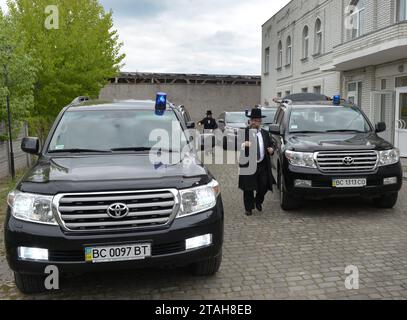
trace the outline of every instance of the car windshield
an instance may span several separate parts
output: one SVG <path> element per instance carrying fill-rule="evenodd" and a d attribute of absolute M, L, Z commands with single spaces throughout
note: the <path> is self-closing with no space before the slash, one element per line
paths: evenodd
<path fill-rule="evenodd" d="M 226 115 L 226 119 L 225 119 L 227 123 L 246 123 L 248 120 L 244 112 L 237 112 L 235 113 L 227 113 Z"/>
<path fill-rule="evenodd" d="M 273 124 L 274 122 L 275 117 L 277 109 L 271 109 L 267 110 L 262 110 L 263 117 L 264 116 L 266 116 L 267 117 L 263 119 L 263 124 Z"/>
<path fill-rule="evenodd" d="M 289 126 L 290 133 L 295 133 L 320 132 L 324 133 L 329 132 L 368 132 L 372 130 L 364 115 L 358 107 L 326 106 L 314 106 L 310 107 L 295 107 L 292 109 Z"/>
<path fill-rule="evenodd" d="M 95 110 L 93 111 L 84 111 L 74 111 L 65 113 L 58 126 L 51 140 L 49 147 L 48 152 L 104 152 L 134 150 L 135 151 L 144 151 L 157 148 L 162 150 L 178 152 L 183 150 L 187 143 L 186 137 L 174 112 L 167 112 L 162 116 L 158 116 L 151 110 L 128 110 L 106 111 Z"/>

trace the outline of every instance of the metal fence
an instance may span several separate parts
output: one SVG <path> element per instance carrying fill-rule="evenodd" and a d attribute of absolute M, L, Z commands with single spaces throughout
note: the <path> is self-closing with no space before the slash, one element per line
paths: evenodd
<path fill-rule="evenodd" d="M 28 128 L 26 124 L 22 129 L 17 139 L 13 143 L 14 154 L 15 162 L 15 166 L 16 170 L 21 169 L 28 168 L 31 164 L 31 156 L 25 153 L 21 149 L 21 142 L 22 138 L 28 136 Z M 9 149 L 9 145 L 8 141 L 0 141 L 0 179 L 10 176 L 10 166 Z"/>

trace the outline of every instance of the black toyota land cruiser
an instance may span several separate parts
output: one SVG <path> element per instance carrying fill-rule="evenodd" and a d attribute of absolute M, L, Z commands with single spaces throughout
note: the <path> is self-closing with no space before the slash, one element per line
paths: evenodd
<path fill-rule="evenodd" d="M 325 96 L 310 94 L 297 94 L 290 96 L 279 102 L 279 108 L 276 115 L 274 124 L 269 127 L 276 150 L 272 160 L 273 174 L 279 186 L 281 207 L 285 210 L 293 209 L 299 206 L 301 200 L 309 198 L 316 199 L 331 197 L 354 196 L 360 196 L 373 199 L 374 203 L 381 208 L 393 208 L 397 202 L 398 194 L 402 186 L 402 169 L 400 161 L 399 150 L 376 134 L 386 130 L 386 123 L 379 123 L 374 127 L 361 109 L 357 106 L 343 101 L 337 96 L 332 100 Z"/>
<path fill-rule="evenodd" d="M 44 290 L 44 269 L 50 265 L 57 266 L 61 274 L 157 266 L 190 266 L 195 275 L 214 275 L 221 265 L 224 221 L 223 206 L 218 182 L 197 158 L 187 130 L 189 126 L 181 117 L 180 110 L 165 100 L 164 108 L 158 110 L 155 101 L 128 101 L 96 104 L 89 101 L 64 108 L 56 120 L 47 139 L 40 150 L 38 138 L 26 138 L 21 145 L 24 151 L 38 156 L 38 160 L 8 196 L 8 210 L 5 226 L 5 241 L 8 262 L 15 275 L 16 286 L 26 294 Z"/>

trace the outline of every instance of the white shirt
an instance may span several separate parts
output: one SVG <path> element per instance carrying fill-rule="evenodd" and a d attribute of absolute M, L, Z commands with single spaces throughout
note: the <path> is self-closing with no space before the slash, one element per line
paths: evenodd
<path fill-rule="evenodd" d="M 260 151 L 260 160 L 257 162 L 259 163 L 263 161 L 265 157 L 265 150 L 263 136 L 261 130 L 259 130 L 257 134 L 258 140 Z"/>

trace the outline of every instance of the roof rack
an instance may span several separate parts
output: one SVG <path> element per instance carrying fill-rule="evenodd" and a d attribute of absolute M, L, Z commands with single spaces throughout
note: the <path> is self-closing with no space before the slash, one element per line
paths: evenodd
<path fill-rule="evenodd" d="M 91 97 L 85 96 L 80 96 L 76 98 L 68 105 L 71 106 L 75 106 L 79 105 L 84 102 L 92 100 L 89 98 Z"/>
<path fill-rule="evenodd" d="M 292 94 L 285 97 L 283 100 L 288 100 L 292 102 L 311 101 L 328 101 L 331 99 L 330 98 L 324 95 L 312 93 L 295 93 L 297 94 Z"/>

